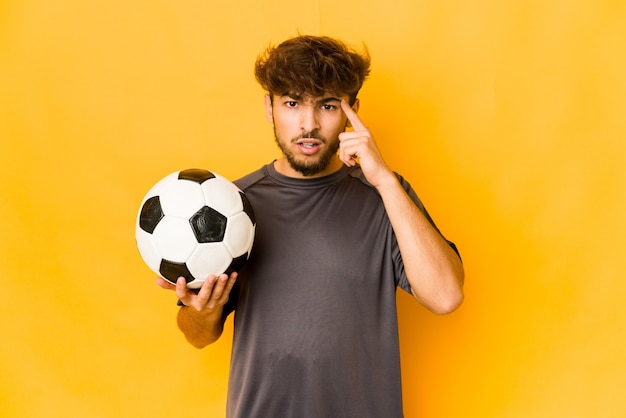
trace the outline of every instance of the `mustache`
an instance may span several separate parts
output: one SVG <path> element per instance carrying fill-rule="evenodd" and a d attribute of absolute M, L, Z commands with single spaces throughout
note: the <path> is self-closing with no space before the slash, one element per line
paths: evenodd
<path fill-rule="evenodd" d="M 322 136 L 316 131 L 310 131 L 308 132 L 304 132 L 298 136 L 292 139 L 292 142 L 297 142 L 298 140 L 305 139 L 316 139 L 321 141 L 325 143 L 326 142 L 326 138 Z"/>

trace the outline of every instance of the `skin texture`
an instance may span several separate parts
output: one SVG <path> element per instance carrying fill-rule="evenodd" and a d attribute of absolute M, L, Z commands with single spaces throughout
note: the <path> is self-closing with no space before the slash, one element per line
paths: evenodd
<path fill-rule="evenodd" d="M 288 94 L 279 96 L 265 96 L 265 110 L 268 121 L 273 123 L 276 141 L 283 154 L 274 164 L 278 173 L 297 178 L 314 178 L 328 175 L 335 172 L 344 165 L 351 166 L 359 163 L 365 177 L 379 192 L 396 235 L 413 295 L 421 304 L 436 314 L 445 314 L 453 311 L 462 303 L 464 275 L 463 267 L 458 256 L 417 207 L 401 186 L 396 176 L 385 162 L 370 131 L 357 114 L 360 103 L 358 99 L 352 107 L 347 102 L 348 96 L 325 95 L 321 97 L 303 97 Z M 196 347 L 201 348 L 217 340 L 223 331 L 222 309 L 238 276 L 234 272 L 230 277 L 223 275 L 219 277 L 209 276 L 197 294 L 189 290 L 181 277 L 175 286 L 160 278 L 155 280 L 163 289 L 173 290 L 184 305 L 179 312 L 178 325 L 189 342 Z"/>

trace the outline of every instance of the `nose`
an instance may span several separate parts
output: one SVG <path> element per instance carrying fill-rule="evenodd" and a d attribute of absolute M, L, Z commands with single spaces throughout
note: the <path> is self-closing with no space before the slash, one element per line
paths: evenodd
<path fill-rule="evenodd" d="M 300 119 L 300 129 L 304 132 L 311 132 L 319 129 L 320 128 L 319 124 L 318 117 L 316 110 L 313 106 L 303 106 L 301 110 Z"/>

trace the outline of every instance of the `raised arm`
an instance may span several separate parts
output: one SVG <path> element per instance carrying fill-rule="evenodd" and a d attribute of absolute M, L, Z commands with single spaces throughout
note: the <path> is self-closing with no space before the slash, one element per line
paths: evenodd
<path fill-rule="evenodd" d="M 159 277 L 155 282 L 162 288 L 175 291 L 178 298 L 184 306 L 180 308 L 177 318 L 177 324 L 188 342 L 197 348 L 202 348 L 216 341 L 221 336 L 225 319 L 223 315 L 223 308 L 229 298 L 229 294 L 236 280 L 237 273 L 232 273 L 229 278 L 225 273 L 218 277 L 212 275 L 208 277 L 200 290 L 196 293 L 188 289 L 184 278 L 178 278 L 176 286 Z"/>
<path fill-rule="evenodd" d="M 447 242 L 432 225 L 403 189 L 395 175 L 385 163 L 368 129 L 361 121 L 354 110 L 343 100 L 342 107 L 354 130 L 340 134 L 340 158 L 346 165 L 353 166 L 358 159 L 366 179 L 378 190 L 395 233 L 403 260 L 408 280 L 415 298 L 428 309 L 437 314 L 445 314 L 453 311 L 462 303 L 463 295 L 464 270 L 460 258 Z"/>

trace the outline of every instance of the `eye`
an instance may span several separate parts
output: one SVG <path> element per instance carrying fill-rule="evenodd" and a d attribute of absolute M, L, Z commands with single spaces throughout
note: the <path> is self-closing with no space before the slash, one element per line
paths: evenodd
<path fill-rule="evenodd" d="M 295 101 L 286 101 L 285 104 L 287 107 L 291 107 L 292 108 L 297 106 L 297 102 Z"/>
<path fill-rule="evenodd" d="M 324 110 L 329 111 L 336 109 L 336 106 L 334 105 L 328 104 L 324 104 L 320 107 Z"/>

